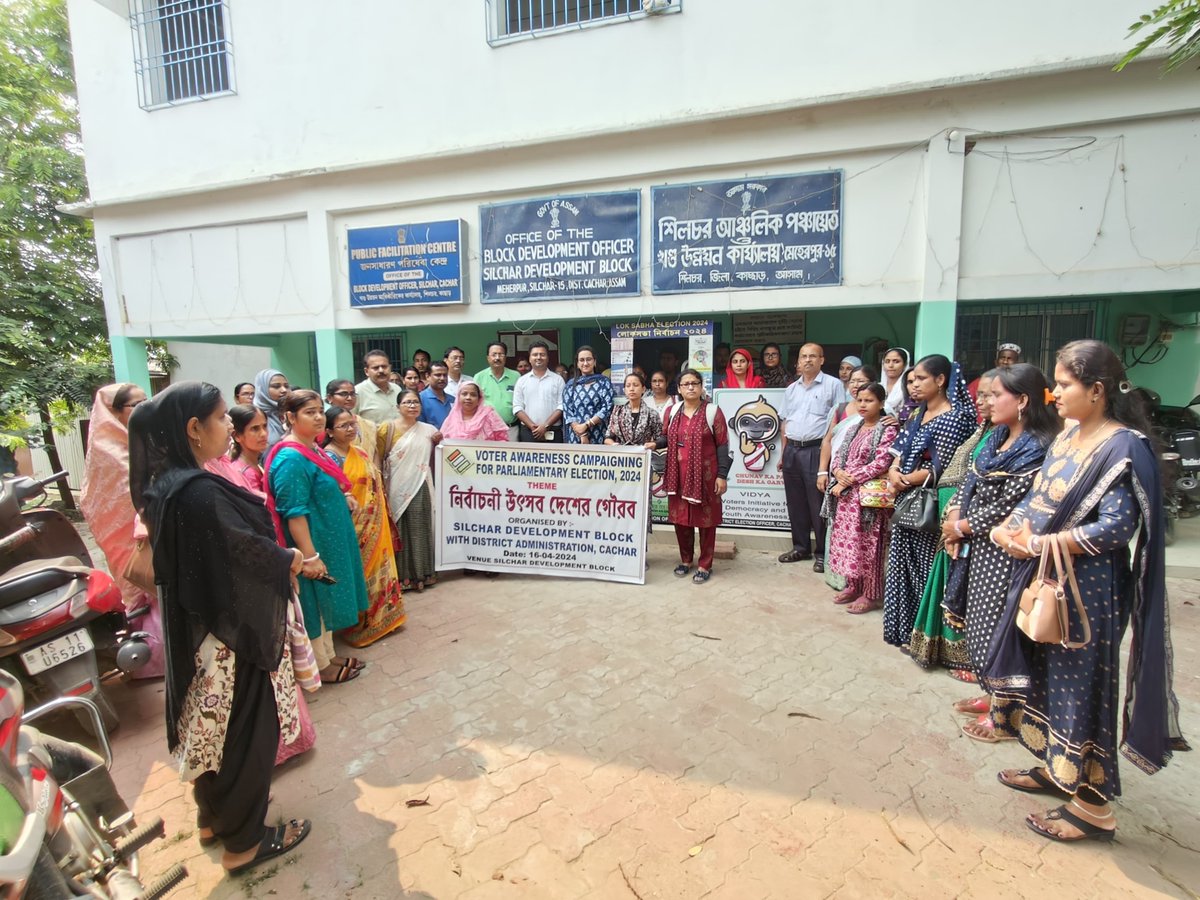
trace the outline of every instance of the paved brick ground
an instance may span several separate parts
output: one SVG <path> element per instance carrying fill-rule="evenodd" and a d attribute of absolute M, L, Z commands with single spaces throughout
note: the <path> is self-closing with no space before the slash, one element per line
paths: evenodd
<path fill-rule="evenodd" d="M 161 683 L 137 683 L 112 690 L 124 722 L 116 737 L 116 779 L 140 815 L 163 815 L 171 839 L 143 857 L 148 872 L 183 860 L 193 875 L 178 897 L 467 898 L 592 898 L 1023 897 L 1196 897 L 1200 887 L 1200 792 L 1193 753 L 1151 779 L 1126 766 L 1118 841 L 1112 847 L 1052 845 L 1025 829 L 1023 816 L 1048 802 L 1002 788 L 995 771 L 1029 761 L 1013 744 L 983 745 L 960 736 L 949 704 L 968 692 L 943 673 L 925 673 L 881 642 L 879 614 L 851 617 L 829 602 L 830 593 L 805 565 L 781 566 L 766 552 L 744 552 L 701 587 L 671 577 L 671 548 L 655 544 L 646 587 L 511 576 L 490 579 L 449 576 L 436 590 L 406 596 L 410 627 L 361 653 L 372 666 L 352 685 L 324 688 L 310 701 L 320 737 L 316 750 L 278 771 L 272 816 L 314 818 L 314 833 L 300 850 L 247 880 L 224 879 L 216 851 L 202 851 L 194 833 L 194 805 L 164 751 Z M 1197 582 L 1172 579 L 1178 686 L 1190 737 L 1200 737 L 1200 611 Z"/>

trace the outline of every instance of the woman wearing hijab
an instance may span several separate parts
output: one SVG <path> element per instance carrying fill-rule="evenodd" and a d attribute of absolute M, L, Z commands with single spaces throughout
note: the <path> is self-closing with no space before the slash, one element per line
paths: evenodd
<path fill-rule="evenodd" d="M 588 443 L 597 444 L 602 443 L 614 403 L 614 392 L 609 378 L 595 371 L 596 360 L 592 347 L 585 345 L 578 348 L 576 358 L 578 375 L 568 381 L 562 392 L 562 408 L 567 442 L 574 444 Z"/>
<path fill-rule="evenodd" d="M 959 365 L 936 353 L 922 358 L 914 368 L 913 394 L 921 403 L 898 436 L 891 449 L 895 459 L 887 476 L 895 495 L 925 485 L 933 487 L 960 445 L 976 428 L 976 410 L 966 391 Z M 931 531 L 917 531 L 904 528 L 894 518 L 884 593 L 884 639 L 889 644 L 906 649 L 911 638 L 917 611 L 939 542 L 939 534 Z"/>
<path fill-rule="evenodd" d="M 783 365 L 781 346 L 774 342 L 763 345 L 761 356 L 761 370 L 760 375 L 763 380 L 763 386 L 770 388 L 786 388 L 790 383 L 792 379 L 791 375 Z"/>
<path fill-rule="evenodd" d="M 286 430 L 282 414 L 282 403 L 290 389 L 286 376 L 280 371 L 273 369 L 265 369 L 256 374 L 254 381 L 254 393 L 253 404 L 265 414 L 268 426 L 268 448 L 273 447 L 283 436 Z"/>
<path fill-rule="evenodd" d="M 134 410 L 148 399 L 146 393 L 136 384 L 115 384 L 100 388 L 94 398 L 89 430 L 80 508 L 97 542 L 105 556 L 109 570 L 122 593 L 124 607 L 127 612 L 149 607 L 149 612 L 135 622 L 137 629 L 149 633 L 150 661 L 131 677 L 138 678 L 161 677 L 164 673 L 162 641 L 162 624 L 158 597 L 122 577 L 144 532 L 130 499 L 129 484 L 129 440 L 127 425 Z"/>
<path fill-rule="evenodd" d="M 839 366 L 839 377 L 846 389 L 846 402 L 852 402 L 854 399 L 849 389 L 849 382 L 852 374 L 855 370 L 863 365 L 861 358 L 853 355 L 849 355 L 843 358 Z"/>
<path fill-rule="evenodd" d="M 909 399 L 906 384 L 905 374 L 911 367 L 911 357 L 908 351 L 900 347 L 893 347 L 886 350 L 881 362 L 882 376 L 881 382 L 887 392 L 885 407 L 886 414 L 898 417 Z"/>
<path fill-rule="evenodd" d="M 737 348 L 731 353 L 729 363 L 725 372 L 725 377 L 722 387 L 729 388 L 745 388 L 750 389 L 764 387 L 762 376 L 755 375 L 751 354 L 745 348 Z"/>
<path fill-rule="evenodd" d="M 1151 775 L 1168 763 L 1174 751 L 1190 749 L 1179 728 L 1177 700 L 1172 689 L 1173 663 L 1164 563 L 1162 484 L 1147 420 L 1116 353 L 1100 341 L 1084 340 L 1067 344 L 1057 355 L 1054 395 L 1060 416 L 1077 424 L 1065 430 L 1051 446 L 1031 490 L 1006 523 L 991 530 L 989 538 L 1016 561 L 1007 602 L 989 646 L 979 680 L 992 695 L 995 731 L 1016 737 L 1042 764 L 1039 768 L 1001 771 L 998 778 L 1006 787 L 1068 800 L 1056 809 L 1026 817 L 1028 828 L 1053 841 L 1112 840 L 1117 825 L 1110 801 L 1121 794 L 1118 755 Z M 1056 539 L 1072 557 L 1080 600 L 1090 626 L 1091 640 L 1075 648 L 1031 641 L 1013 625 L 1022 593 L 1034 577 L 1045 541 Z M 1132 624 L 1125 703 L 1119 701 L 1120 650 L 1126 627 Z M 1069 638 L 1083 643 L 1083 623 L 1072 602 Z M 1129 543 L 1138 533 L 1132 557 Z"/>
<path fill-rule="evenodd" d="M 491 441 L 508 441 L 508 427 L 493 408 L 482 401 L 481 392 L 478 384 L 464 379 L 459 388 L 459 393 L 451 410 L 442 424 L 441 431 L 443 438 L 448 439 Z"/>
<path fill-rule="evenodd" d="M 294 849 L 311 831 L 311 822 L 297 819 L 272 828 L 264 825 L 278 740 L 294 741 L 299 733 L 296 692 L 286 631 L 288 600 L 296 574 L 314 578 L 318 569 L 298 552 L 277 545 L 268 512 L 259 499 L 201 467 L 227 450 L 230 427 L 225 403 L 216 387 L 201 382 L 181 382 L 138 407 L 130 421 L 130 489 L 134 507 L 140 510 L 153 543 L 154 567 L 163 602 L 166 661 L 166 724 L 168 748 L 179 758 L 182 778 L 193 782 L 201 841 L 223 841 L 222 866 L 233 875 Z"/>

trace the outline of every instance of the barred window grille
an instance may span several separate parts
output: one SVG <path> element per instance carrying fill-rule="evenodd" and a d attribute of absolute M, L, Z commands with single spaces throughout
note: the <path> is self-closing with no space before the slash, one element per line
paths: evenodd
<path fill-rule="evenodd" d="M 595 25 L 608 24 L 681 11 L 683 0 L 486 0 L 489 11 L 489 43 L 496 45 L 519 39 Z"/>
<path fill-rule="evenodd" d="M 957 357 L 969 380 L 993 367 L 999 342 L 1014 342 L 1022 348 L 1021 360 L 1038 366 L 1048 377 L 1053 378 L 1056 351 L 1072 340 L 1102 337 L 1101 304 L 1097 301 L 1073 301 L 1052 303 L 1014 303 L 979 305 L 959 304 L 955 343 Z"/>
<path fill-rule="evenodd" d="M 353 337 L 352 350 L 356 367 L 356 371 L 350 375 L 343 374 L 344 377 L 351 377 L 356 382 L 362 381 L 365 376 L 362 372 L 362 360 L 368 350 L 378 349 L 387 354 L 393 370 L 400 371 L 402 367 L 412 364 L 405 356 L 405 332 L 385 332 L 372 334 L 358 334 Z"/>
<path fill-rule="evenodd" d="M 229 39 L 229 13 L 227 0 L 130 0 L 130 14 L 140 106 L 146 110 L 234 92 L 232 73 L 232 45 Z"/>

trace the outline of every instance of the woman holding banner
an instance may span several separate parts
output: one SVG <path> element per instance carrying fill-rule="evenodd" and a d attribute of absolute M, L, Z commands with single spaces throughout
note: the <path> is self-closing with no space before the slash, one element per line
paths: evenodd
<path fill-rule="evenodd" d="M 508 441 L 508 427 L 493 408 L 482 401 L 481 392 L 478 384 L 464 379 L 460 385 L 456 400 L 450 412 L 442 424 L 441 433 L 447 439 L 493 441 Z"/>
<path fill-rule="evenodd" d="M 568 443 L 579 444 L 602 443 L 613 406 L 613 391 L 611 383 L 606 376 L 595 372 L 596 359 L 592 347 L 585 345 L 577 349 L 576 364 L 579 374 L 567 382 L 562 394 L 563 419 Z"/>
<path fill-rule="evenodd" d="M 419 592 L 436 584 L 432 519 L 433 499 L 433 485 L 430 466 L 433 449 L 442 439 L 442 433 L 429 424 L 419 421 L 421 402 L 418 393 L 407 389 L 399 399 L 400 417 L 381 426 L 379 433 L 379 448 L 383 461 L 383 475 L 387 493 L 388 506 L 400 539 L 400 549 L 395 556 L 403 588 L 414 587 Z"/>

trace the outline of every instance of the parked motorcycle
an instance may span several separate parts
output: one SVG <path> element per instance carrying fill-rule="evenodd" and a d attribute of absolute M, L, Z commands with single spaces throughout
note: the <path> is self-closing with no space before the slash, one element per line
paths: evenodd
<path fill-rule="evenodd" d="M 26 501 L 45 496 L 45 487 L 65 474 L 59 472 L 41 481 L 26 477 L 6 477 L 0 480 L 0 668 L 20 679 L 27 692 L 43 701 L 65 696 L 85 697 L 98 707 L 110 731 L 120 722 L 101 686 L 101 661 L 106 674 L 135 672 L 149 661 L 150 651 L 146 633 L 133 630 L 132 623 L 147 612 L 148 608 L 126 614 L 121 592 L 109 574 L 94 567 L 86 545 L 70 521 L 57 509 L 39 506 L 23 510 Z M 80 716 L 85 727 L 90 727 L 90 718 Z"/>
<path fill-rule="evenodd" d="M 165 835 L 161 817 L 139 828 L 108 774 L 112 763 L 111 749 L 98 707 L 83 697 L 61 697 L 26 713 L 20 681 L 7 672 L 0 671 L 0 899 L 59 900 L 81 896 L 110 900 L 158 900 L 188 877 L 185 868 L 176 864 L 147 887 L 141 883 L 136 855 L 138 850 Z M 79 744 L 53 737 L 34 728 L 31 723 L 61 708 L 72 708 L 90 718 L 102 752 L 102 756 Z"/>

